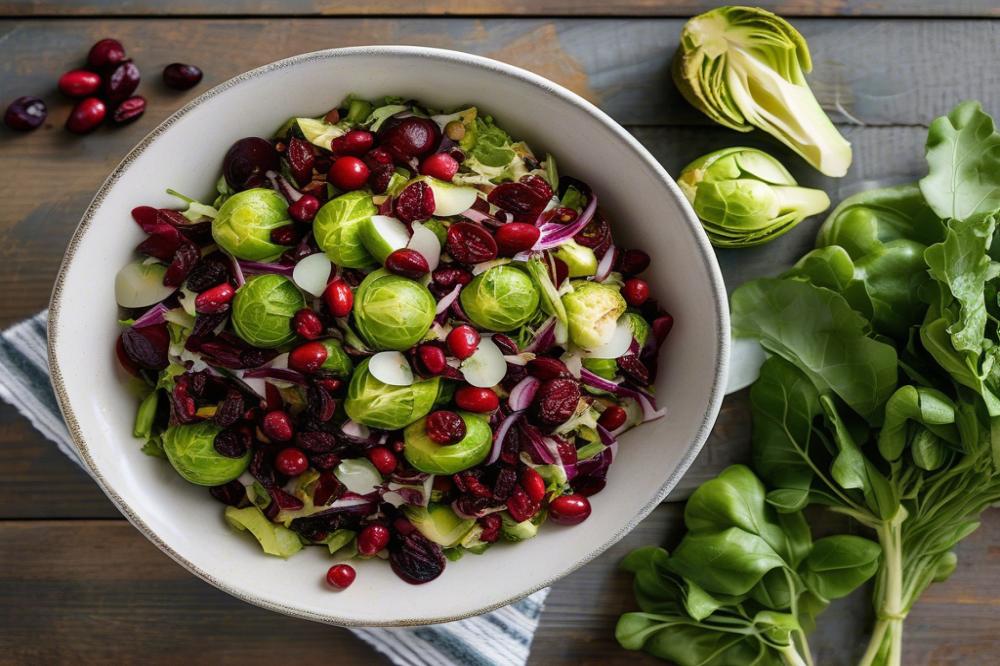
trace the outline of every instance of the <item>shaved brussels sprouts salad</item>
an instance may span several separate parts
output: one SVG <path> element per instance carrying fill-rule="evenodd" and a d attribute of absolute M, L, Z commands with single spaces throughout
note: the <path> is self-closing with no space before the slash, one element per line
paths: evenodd
<path fill-rule="evenodd" d="M 594 192 L 580 180 L 559 174 L 553 156 L 538 157 L 474 106 L 444 113 L 398 97 L 369 101 L 352 96 L 324 116 L 291 118 L 269 138 L 242 137 L 223 155 L 214 200 L 207 204 L 168 189 L 181 202 L 176 209 L 139 206 L 131 214 L 146 236 L 114 282 L 122 317 L 116 357 L 143 390 L 133 431 L 147 454 L 164 458 L 186 482 L 206 487 L 234 529 L 249 532 L 268 555 L 288 557 L 308 545 L 326 547 L 339 563 L 326 577 L 337 588 L 355 580 L 346 559 L 383 557 L 407 583 L 425 583 L 442 574 L 446 560 L 485 552 L 494 542 L 531 539 L 544 521 L 575 525 L 590 516 L 590 496 L 602 491 L 622 431 L 663 415 L 653 396 L 657 354 L 673 323 L 639 276 L 651 261 L 643 251 L 617 247 Z"/>

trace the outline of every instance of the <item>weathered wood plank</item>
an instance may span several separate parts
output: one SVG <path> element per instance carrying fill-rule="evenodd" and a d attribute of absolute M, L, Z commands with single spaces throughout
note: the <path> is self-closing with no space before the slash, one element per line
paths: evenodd
<path fill-rule="evenodd" d="M 169 2 L 157 0 L 6 0 L 0 3 L 0 15 L 23 16 L 136 16 L 149 14 L 178 16 L 243 15 L 320 16 L 343 15 L 508 15 L 549 16 L 626 16 L 631 15 L 685 17 L 718 7 L 716 0 L 504 0 L 500 2 L 487 0 L 371 0 L 364 2 L 357 0 L 334 1 L 330 0 L 214 0 L 203 2 L 184 0 Z M 955 0 L 951 2 L 933 2 L 926 0 L 840 0 L 833 2 L 818 0 L 774 0 L 755 4 L 785 16 L 900 16 L 941 17 L 964 16 L 997 16 L 998 8 L 989 0 Z"/>

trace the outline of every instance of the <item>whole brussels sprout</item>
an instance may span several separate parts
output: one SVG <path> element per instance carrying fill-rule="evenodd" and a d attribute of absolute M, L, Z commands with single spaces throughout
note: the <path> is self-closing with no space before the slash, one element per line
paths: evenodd
<path fill-rule="evenodd" d="M 237 192 L 225 201 L 212 223 L 212 236 L 216 243 L 227 252 L 237 258 L 252 261 L 271 261 L 280 256 L 287 248 L 270 241 L 271 231 L 275 229 L 292 223 L 287 211 L 287 204 L 284 198 L 274 190 L 258 188 Z"/>
<path fill-rule="evenodd" d="M 573 291 L 562 296 L 562 300 L 567 313 L 570 340 L 583 349 L 595 349 L 609 342 L 614 333 L 617 321 L 626 308 L 626 302 L 617 289 L 606 284 L 576 280 L 571 283 Z"/>
<path fill-rule="evenodd" d="M 459 412 L 466 426 L 466 434 L 459 442 L 448 445 L 442 445 L 431 440 L 426 431 L 426 419 L 421 419 L 408 426 L 404 432 L 404 457 L 414 468 L 425 473 L 450 475 L 475 466 L 485 460 L 489 453 L 492 445 L 492 431 L 487 420 L 483 416 L 467 412 Z"/>
<path fill-rule="evenodd" d="M 263 348 L 275 348 L 296 339 L 291 323 L 296 312 L 305 306 L 305 300 L 302 294 L 291 280 L 283 276 L 275 274 L 262 274 L 250 278 L 237 292 L 232 304 L 232 325 L 238 336 L 251 345 Z"/>
<path fill-rule="evenodd" d="M 376 266 L 377 262 L 365 248 L 362 242 L 360 232 L 362 222 L 369 219 L 378 212 L 370 193 L 363 191 L 355 191 L 338 196 L 321 207 L 313 221 L 313 233 L 318 245 L 335 264 L 343 267 L 363 269 Z"/>
<path fill-rule="evenodd" d="M 473 323 L 485 329 L 500 332 L 508 332 L 516 329 L 526 323 L 535 313 L 539 305 L 540 297 L 535 284 L 527 274 L 520 270 L 507 265 L 492 267 L 474 278 L 460 293 L 461 306 Z"/>
<path fill-rule="evenodd" d="M 621 317 L 619 321 L 628 325 L 632 331 L 633 337 L 641 349 L 645 345 L 651 330 L 650 324 L 640 315 L 634 312 L 626 312 Z"/>
<path fill-rule="evenodd" d="M 397 430 L 405 427 L 429 413 L 433 406 L 438 393 L 440 382 L 440 377 L 416 381 L 411 386 L 396 386 L 385 384 L 374 377 L 368 370 L 369 359 L 365 359 L 355 370 L 350 382 L 344 408 L 347 414 L 352 420 L 369 426 L 386 430 Z"/>
<path fill-rule="evenodd" d="M 210 421 L 203 421 L 192 425 L 174 425 L 169 427 L 162 436 L 163 449 L 170 463 L 182 478 L 193 484 L 204 486 L 215 486 L 224 484 L 237 478 L 246 470 L 250 461 L 250 454 L 249 450 L 240 458 L 232 458 L 221 455 L 214 447 L 215 437 L 224 429 Z"/>
<path fill-rule="evenodd" d="M 367 275 L 356 292 L 353 312 L 356 328 L 369 345 L 379 350 L 406 350 L 424 338 L 434 320 L 436 303 L 428 289 L 416 281 L 389 273 L 384 268 Z"/>

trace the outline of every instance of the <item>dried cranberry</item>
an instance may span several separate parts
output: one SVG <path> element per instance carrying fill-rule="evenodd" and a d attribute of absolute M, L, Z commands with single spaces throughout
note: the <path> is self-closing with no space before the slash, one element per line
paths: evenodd
<path fill-rule="evenodd" d="M 390 539 L 390 532 L 387 526 L 379 523 L 373 523 L 364 527 L 358 535 L 357 540 L 357 545 L 358 553 L 363 556 L 372 556 L 387 547 Z"/>
<path fill-rule="evenodd" d="M 650 292 L 648 283 L 644 280 L 636 278 L 632 278 L 625 281 L 621 292 L 627 304 L 634 307 L 640 307 L 648 300 Z"/>
<path fill-rule="evenodd" d="M 47 107 L 41 99 L 29 96 L 23 96 L 14 100 L 7 108 L 4 115 L 4 122 L 9 128 L 19 131 L 29 131 L 37 128 L 44 122 L 47 116 Z"/>
<path fill-rule="evenodd" d="M 301 509 L 305 506 L 303 501 L 280 488 L 269 488 L 268 493 L 279 510 L 290 511 L 296 511 Z"/>
<path fill-rule="evenodd" d="M 321 473 L 313 493 L 313 497 L 315 505 L 320 506 L 326 505 L 339 498 L 346 489 L 332 471 L 326 471 Z"/>
<path fill-rule="evenodd" d="M 264 448 L 258 448 L 254 450 L 248 470 L 253 477 L 265 488 L 270 488 L 275 486 L 276 482 L 274 469 Z"/>
<path fill-rule="evenodd" d="M 610 226 L 599 213 L 594 215 L 588 224 L 578 233 L 574 236 L 574 240 L 579 244 L 592 249 L 597 257 L 601 257 L 610 247 L 613 241 Z"/>
<path fill-rule="evenodd" d="M 330 567 L 326 575 L 326 580 L 328 584 L 337 589 L 345 589 L 351 585 L 356 578 L 356 572 L 354 568 L 347 564 L 338 564 Z"/>
<path fill-rule="evenodd" d="M 325 423 L 331 420 L 335 414 L 336 408 L 336 402 L 325 388 L 315 384 L 307 389 L 307 411 L 321 423 Z"/>
<path fill-rule="evenodd" d="M 512 494 L 506 503 L 508 511 L 513 519 L 519 523 L 530 519 L 537 514 L 540 508 L 540 503 L 532 500 L 523 488 L 516 486 Z"/>
<path fill-rule="evenodd" d="M 371 174 L 369 177 L 369 184 L 374 194 L 384 194 L 387 190 L 395 171 L 394 167 L 390 164 L 386 165 L 378 165 L 371 169 Z"/>
<path fill-rule="evenodd" d="M 203 78 L 203 72 L 198 67 L 181 63 L 171 63 L 165 67 L 162 73 L 162 77 L 165 84 L 169 87 L 178 90 L 186 90 L 191 88 L 198 84 Z"/>
<path fill-rule="evenodd" d="M 528 361 L 526 366 L 528 375 L 544 381 L 559 378 L 570 378 L 572 376 L 567 367 L 561 360 L 549 357 L 538 357 Z"/>
<path fill-rule="evenodd" d="M 306 456 L 299 448 L 289 447 L 278 452 L 275 457 L 275 468 L 282 474 L 289 477 L 294 477 L 300 475 L 308 469 L 309 462 Z"/>
<path fill-rule="evenodd" d="M 165 324 L 157 324 L 140 328 L 130 327 L 123 331 L 121 337 L 125 353 L 129 359 L 142 368 L 150 370 L 161 370 L 168 365 L 167 353 L 169 345 L 169 334 Z"/>
<path fill-rule="evenodd" d="M 195 244 L 189 241 L 185 241 L 178 248 L 164 275 L 163 282 L 164 286 L 178 287 L 183 283 L 187 276 L 201 258 L 200 250 Z"/>
<path fill-rule="evenodd" d="M 435 153 L 424 159 L 419 168 L 420 173 L 437 179 L 449 182 L 453 179 L 459 168 L 459 163 L 450 155 L 446 153 Z"/>
<path fill-rule="evenodd" d="M 591 506 L 589 500 L 585 497 L 581 495 L 563 495 L 552 500 L 549 505 L 549 515 L 550 519 L 559 524 L 566 525 L 575 525 L 580 523 L 587 519 L 591 512 Z"/>
<path fill-rule="evenodd" d="M 553 197 L 554 193 L 551 186 L 545 179 L 540 176 L 532 174 L 528 174 L 521 177 L 519 181 L 534 190 L 547 201 Z"/>
<path fill-rule="evenodd" d="M 297 446 L 311 453 L 321 454 L 330 452 L 337 447 L 337 440 L 332 434 L 322 431 L 317 430 L 296 433 L 295 442 Z"/>
<path fill-rule="evenodd" d="M 374 148 L 366 153 L 363 158 L 365 162 L 373 171 L 380 166 L 393 166 L 393 158 L 387 151 L 381 148 Z"/>
<path fill-rule="evenodd" d="M 230 458 L 239 458 L 245 455 L 250 445 L 250 439 L 245 432 L 237 428 L 228 428 L 219 432 L 215 437 L 213 443 L 214 448 L 220 455 Z"/>
<path fill-rule="evenodd" d="M 472 281 L 473 276 L 470 272 L 460 268 L 452 267 L 442 267 L 435 270 L 432 275 L 433 283 L 445 289 L 449 290 L 458 284 L 465 285 Z"/>
<path fill-rule="evenodd" d="M 618 358 L 617 361 L 619 368 L 626 377 L 639 385 L 644 386 L 649 385 L 650 376 L 649 369 L 645 366 L 637 355 L 629 353 Z"/>
<path fill-rule="evenodd" d="M 630 249 L 623 252 L 617 261 L 616 269 L 624 275 L 629 276 L 638 274 L 644 271 L 650 264 L 650 258 L 648 254 L 642 250 Z"/>
<path fill-rule="evenodd" d="M 408 534 L 395 533 L 390 541 L 389 550 L 389 561 L 394 572 L 403 580 L 412 584 L 423 584 L 435 579 L 443 572 L 446 560 L 440 546 L 430 541 L 418 531 L 414 531 Z"/>
<path fill-rule="evenodd" d="M 124 60 L 126 56 L 123 45 L 117 40 L 109 38 L 105 38 L 95 43 L 91 48 L 87 57 L 87 63 L 91 68 L 100 69 L 117 64 Z"/>
<path fill-rule="evenodd" d="M 610 431 L 616 430 L 625 424 L 627 417 L 627 412 L 622 408 L 616 405 L 609 405 L 602 413 L 598 420 L 598 424 Z"/>
<path fill-rule="evenodd" d="M 187 288 L 195 292 L 202 292 L 228 279 L 229 276 L 228 269 L 224 263 L 218 260 L 206 258 L 201 260 L 192 270 L 187 279 Z"/>
<path fill-rule="evenodd" d="M 500 502 L 506 502 L 513 492 L 518 480 L 516 471 L 513 467 L 505 466 L 498 472 L 493 489 L 493 499 Z"/>
<path fill-rule="evenodd" d="M 334 161 L 330 168 L 328 175 L 328 181 L 340 190 L 351 191 L 364 187 L 370 174 L 370 170 L 364 162 L 357 157 L 349 156 L 343 156 Z"/>
<path fill-rule="evenodd" d="M 337 278 L 330 282 L 327 286 L 323 294 L 323 299 L 332 316 L 337 317 L 345 317 L 350 314 L 353 304 L 354 297 L 350 287 L 344 279 Z"/>
<path fill-rule="evenodd" d="M 589 497 L 598 493 L 606 487 L 606 479 L 592 476 L 585 476 L 574 479 L 572 483 L 572 488 L 575 494 L 581 495 L 584 497 Z"/>
<path fill-rule="evenodd" d="M 240 506 L 246 499 L 246 492 L 244 486 L 236 479 L 222 485 L 211 487 L 209 491 L 212 497 L 223 504 L 236 507 Z"/>
<path fill-rule="evenodd" d="M 77 134 L 86 134 L 97 128 L 105 118 L 107 111 L 106 103 L 95 97 L 90 97 L 82 100 L 76 104 L 70 113 L 65 125 L 66 129 Z"/>
<path fill-rule="evenodd" d="M 520 252 L 530 250 L 540 238 L 540 229 L 532 224 L 517 222 L 501 225 L 495 232 L 495 239 L 498 247 L 498 251 L 501 256 L 513 256 Z"/>
<path fill-rule="evenodd" d="M 369 460 L 383 476 L 391 473 L 396 469 L 398 462 L 395 455 L 387 447 L 380 446 L 367 450 L 367 456 Z"/>
<path fill-rule="evenodd" d="M 507 335 L 498 333 L 492 336 L 493 341 L 504 355 L 515 355 L 519 353 L 518 347 L 515 341 Z"/>
<path fill-rule="evenodd" d="M 290 139 L 285 155 L 289 165 L 290 172 L 293 177 L 300 186 L 305 184 L 311 181 L 313 173 L 313 168 L 316 161 L 316 157 L 311 144 L 304 140 L 294 137 Z"/>
<path fill-rule="evenodd" d="M 394 210 L 397 217 L 404 222 L 410 223 L 427 219 L 433 215 L 435 208 L 434 194 L 427 182 L 419 181 L 407 186 L 396 198 L 394 202 Z"/>
<path fill-rule="evenodd" d="M 397 161 L 406 163 L 410 158 L 419 158 L 432 152 L 440 142 L 441 134 L 437 123 L 429 119 L 410 116 L 406 118 L 392 118 L 383 124 L 378 134 L 380 146 L 390 154 Z"/>
<path fill-rule="evenodd" d="M 402 248 L 394 251 L 386 258 L 385 265 L 386 269 L 395 274 L 410 278 L 416 280 L 421 278 L 429 272 L 429 265 L 425 257 L 418 251 L 408 248 Z"/>
<path fill-rule="evenodd" d="M 423 343 L 416 348 L 417 369 L 423 374 L 427 376 L 437 376 L 444 372 L 447 360 L 444 351 L 437 345 L 430 343 Z"/>
<path fill-rule="evenodd" d="M 549 426 L 555 426 L 563 423 L 571 418 L 575 412 L 581 396 L 580 388 L 575 380 L 564 378 L 546 380 L 539 389 L 534 400 L 534 412 L 539 422 Z"/>
<path fill-rule="evenodd" d="M 492 260 L 497 257 L 498 250 L 496 241 L 486 229 L 479 225 L 469 222 L 459 222 L 452 224 L 447 230 L 446 245 L 448 252 L 456 261 L 466 264 L 474 264 Z"/>
<path fill-rule="evenodd" d="M 141 76 L 138 67 L 130 60 L 125 60 L 116 65 L 109 75 L 105 76 L 102 92 L 103 96 L 111 103 L 120 102 L 131 96 L 140 83 Z"/>
<path fill-rule="evenodd" d="M 226 153 L 223 162 L 223 174 L 228 185 L 235 190 L 239 191 L 264 186 L 267 181 L 265 175 L 267 171 L 277 171 L 279 167 L 279 154 L 271 143 L 265 139 L 257 137 L 246 137 L 235 142 Z"/>
<path fill-rule="evenodd" d="M 91 71 L 80 69 L 65 72 L 59 79 L 57 84 L 60 91 L 65 95 L 71 97 L 84 97 L 95 94 L 101 85 L 101 77 L 96 73 Z"/>
<path fill-rule="evenodd" d="M 674 321 L 672 316 L 668 314 L 663 314 L 652 321 L 652 331 L 658 347 L 663 344 L 672 329 Z"/>
<path fill-rule="evenodd" d="M 530 499 L 534 502 L 541 502 L 545 495 L 546 491 L 546 485 L 544 480 L 538 472 L 529 467 L 525 467 L 522 472 L 520 478 L 520 484 Z"/>
<path fill-rule="evenodd" d="M 475 352 L 480 342 L 480 334 L 471 326 L 463 324 L 453 328 L 448 334 L 446 339 L 446 343 L 451 354 L 460 360 L 464 360 L 472 356 Z"/>
<path fill-rule="evenodd" d="M 472 412 L 481 413 L 491 412 L 497 409 L 499 405 L 499 399 L 494 391 L 488 388 L 482 388 L 470 386 L 464 386 L 456 390 L 454 399 L 456 404 L 462 409 Z"/>
<path fill-rule="evenodd" d="M 493 189 L 488 196 L 488 201 L 499 208 L 512 214 L 515 222 L 521 222 L 533 224 L 548 202 L 548 197 L 544 197 L 535 189 L 523 183 L 502 183 Z"/>
<path fill-rule="evenodd" d="M 502 518 L 497 514 L 489 514 L 478 519 L 478 523 L 482 527 L 482 531 L 479 537 L 480 540 L 487 543 L 492 543 L 499 540 L 502 526 Z"/>
<path fill-rule="evenodd" d="M 322 471 L 331 470 L 338 466 L 341 461 L 341 459 L 339 455 L 332 453 L 325 453 L 321 454 L 315 454 L 308 457 L 311 465 L 318 470 Z"/>
<path fill-rule="evenodd" d="M 279 245 L 291 246 L 297 244 L 299 238 L 299 234 L 294 224 L 288 224 L 272 229 L 270 233 L 270 242 Z"/>
<path fill-rule="evenodd" d="M 146 108 L 146 100 L 141 96 L 133 96 L 124 100 L 117 106 L 112 114 L 112 118 L 113 122 L 119 125 L 125 124 L 134 121 L 143 114 Z"/>
<path fill-rule="evenodd" d="M 442 445 L 448 445 L 457 443 L 465 437 L 467 431 L 464 419 L 458 413 L 448 410 L 437 410 L 428 415 L 425 424 L 427 436 L 433 441 Z"/>

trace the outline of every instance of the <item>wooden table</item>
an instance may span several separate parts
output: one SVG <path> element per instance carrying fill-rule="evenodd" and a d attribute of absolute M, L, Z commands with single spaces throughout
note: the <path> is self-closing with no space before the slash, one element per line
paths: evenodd
<path fill-rule="evenodd" d="M 0 139 L 0 326 L 8 325 L 45 307 L 64 246 L 95 189 L 132 145 L 185 100 L 236 74 L 282 57 L 328 47 L 379 43 L 420 44 L 480 53 L 538 72 L 593 100 L 639 137 L 673 174 L 703 151 L 739 143 L 762 146 L 788 156 L 766 137 L 738 135 L 713 125 L 683 102 L 669 80 L 668 65 L 685 17 L 715 5 L 707 0 L 409 0 L 172 0 L 0 0 L 0 76 L 3 104 L 20 95 L 42 95 L 51 111 L 44 129 L 22 136 L 4 130 Z M 346 631 L 284 617 L 240 603 L 189 575 L 131 528 L 87 477 L 7 406 L 0 407 L 0 663 L 258 663 L 334 661 L 339 664 L 385 663 L 380 656 Z M 803 184 L 824 187 L 835 200 L 876 183 L 909 181 L 923 174 L 922 146 L 928 122 L 964 98 L 977 98 L 1000 117 L 1000 21 L 996 0 L 790 0 L 765 4 L 790 17 L 808 39 L 816 66 L 811 85 L 855 147 L 855 163 L 846 179 L 823 178 L 791 156 L 786 161 Z M 612 638 L 616 616 L 633 606 L 627 577 L 615 571 L 617 561 L 633 546 L 676 540 L 682 505 L 666 503 L 609 552 L 555 586 L 534 644 L 531 664 L 657 663 L 653 659 L 621 650 Z M 1000 658 L 1000 514 L 990 513 L 981 529 L 959 547 L 960 568 L 949 582 L 931 587 L 908 621 L 905 664 L 989 664 Z M 54 90 L 59 74 L 80 64 L 91 43 L 107 35 L 121 39 L 147 78 L 138 91 L 150 100 L 146 114 L 136 124 L 77 138 L 60 128 L 70 107 Z M 871 611 L 858 594 L 830 610 L 813 642 L 823 664 L 849 664 L 860 652 Z M 745 393 L 729 397 L 716 429 L 688 485 L 745 456 L 749 428 Z M 720 253 L 730 287 L 786 263 L 810 246 L 817 219 L 763 249 Z M 206 81 L 188 93 L 169 92 L 158 81 L 162 66 L 177 60 L 203 66 Z M 824 516 L 823 529 L 844 529 Z"/>

